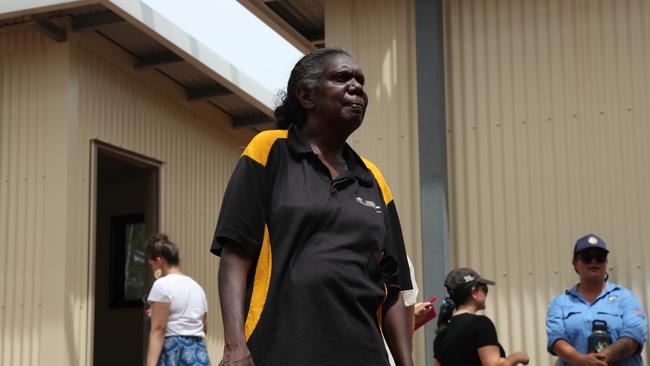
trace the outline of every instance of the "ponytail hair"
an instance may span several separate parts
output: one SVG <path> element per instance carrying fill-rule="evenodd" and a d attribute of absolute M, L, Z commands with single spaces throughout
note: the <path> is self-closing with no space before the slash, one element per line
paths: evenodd
<path fill-rule="evenodd" d="M 436 335 L 440 334 L 446 329 L 450 322 L 453 315 L 454 310 L 467 301 L 468 297 L 469 297 L 474 286 L 466 286 L 466 287 L 449 291 L 449 296 L 444 299 L 439 312 L 437 324 Z"/>
<path fill-rule="evenodd" d="M 437 325 L 436 334 L 437 335 L 443 332 L 447 327 L 450 321 L 454 311 L 457 306 L 455 302 L 450 298 L 448 297 L 443 300 L 443 301 L 441 306 L 439 310 Z"/>
<path fill-rule="evenodd" d="M 162 232 L 151 237 L 146 241 L 144 251 L 147 259 L 155 260 L 158 256 L 162 258 L 170 265 L 176 266 L 180 263 L 179 250 L 176 244 L 169 240 L 168 236 Z"/>

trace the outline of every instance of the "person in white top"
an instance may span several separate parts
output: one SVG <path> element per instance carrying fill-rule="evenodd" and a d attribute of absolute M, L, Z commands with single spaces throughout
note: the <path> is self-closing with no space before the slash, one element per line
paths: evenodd
<path fill-rule="evenodd" d="M 160 272 L 162 276 L 155 281 L 148 297 L 148 301 L 151 306 L 151 327 L 146 366 L 166 366 L 177 365 L 181 366 L 210 365 L 208 355 L 203 341 L 207 327 L 207 304 L 205 292 L 197 282 L 182 273 L 179 266 L 180 261 L 178 247 L 164 234 L 158 234 L 147 240 L 145 247 L 145 256 L 154 273 Z"/>
<path fill-rule="evenodd" d="M 412 323 L 410 329 L 412 337 L 415 329 L 415 324 L 425 318 L 433 306 L 432 302 L 426 301 L 417 303 L 417 297 L 419 293 L 419 289 L 415 278 L 414 267 L 409 257 L 407 257 L 410 273 L 411 281 L 413 288 L 409 290 L 401 291 L 404 305 L 407 309 L 407 317 Z M 384 341 L 390 365 L 395 366 L 396 364 L 385 340 Z"/>

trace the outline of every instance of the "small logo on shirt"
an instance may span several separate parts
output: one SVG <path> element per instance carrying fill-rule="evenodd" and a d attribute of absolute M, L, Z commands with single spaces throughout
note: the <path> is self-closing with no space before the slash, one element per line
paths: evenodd
<path fill-rule="evenodd" d="M 644 319 L 645 319 L 645 315 L 644 311 L 642 307 L 636 307 L 635 310 L 635 314 L 640 317 Z"/>
<path fill-rule="evenodd" d="M 619 297 L 616 295 L 611 295 L 608 297 L 608 301 L 610 302 L 614 302 L 617 301 Z"/>
<path fill-rule="evenodd" d="M 373 208 L 375 211 L 375 212 L 379 214 L 382 213 L 381 208 L 382 207 L 378 205 L 372 201 L 368 200 L 365 200 L 360 197 L 357 197 L 355 198 L 356 202 L 357 202 L 367 207 Z"/>

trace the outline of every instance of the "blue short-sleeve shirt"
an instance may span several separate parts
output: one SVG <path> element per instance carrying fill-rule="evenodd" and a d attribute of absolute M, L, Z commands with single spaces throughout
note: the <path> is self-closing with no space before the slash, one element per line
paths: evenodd
<path fill-rule="evenodd" d="M 546 327 L 548 339 L 547 347 L 549 352 L 554 355 L 552 348 L 558 340 L 563 339 L 569 343 L 578 351 L 582 353 L 587 353 L 587 340 L 592 332 L 592 320 L 603 320 L 607 322 L 608 330 L 614 342 L 621 337 L 629 337 L 638 342 L 640 346 L 636 353 L 622 361 L 614 364 L 618 366 L 642 366 L 643 362 L 640 354 L 643 345 L 647 339 L 647 320 L 644 310 L 635 295 L 629 290 L 613 283 L 607 283 L 600 295 L 590 304 L 581 297 L 576 286 L 555 298 L 549 305 L 547 314 Z M 570 365 L 560 360 L 559 365 Z"/>

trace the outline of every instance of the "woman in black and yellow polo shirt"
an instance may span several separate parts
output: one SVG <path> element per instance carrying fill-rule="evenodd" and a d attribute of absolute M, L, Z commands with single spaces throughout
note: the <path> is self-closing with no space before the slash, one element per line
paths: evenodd
<path fill-rule="evenodd" d="M 247 146 L 233 173 L 223 200 L 211 251 L 220 257 L 219 290 L 224 327 L 225 343 L 223 365 L 293 366 L 342 365 L 389 365 L 381 337 L 385 337 L 398 365 L 412 365 L 409 325 L 399 291 L 411 288 L 408 265 L 398 217 L 390 191 L 377 167 L 355 153 L 345 141 L 361 124 L 369 101 L 364 90 L 364 76 L 355 59 L 346 50 L 327 48 L 315 51 L 302 58 L 293 69 L 283 102 L 275 111 L 280 129 L 260 133 Z"/>

